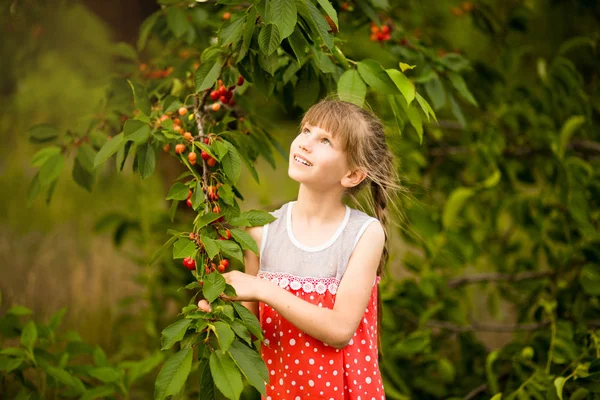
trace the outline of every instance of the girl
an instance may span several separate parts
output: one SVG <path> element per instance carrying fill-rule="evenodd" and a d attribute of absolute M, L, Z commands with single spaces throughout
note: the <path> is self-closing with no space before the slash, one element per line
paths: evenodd
<path fill-rule="evenodd" d="M 260 247 L 260 258 L 248 251 L 245 255 L 245 273 L 235 271 L 224 274 L 227 282 L 235 288 L 239 300 L 258 316 L 265 335 L 262 354 L 270 374 L 266 400 L 299 399 L 385 399 L 378 363 L 378 292 L 379 274 L 386 257 L 385 209 L 392 192 L 399 187 L 391 154 L 386 145 L 382 124 L 373 114 L 351 103 L 337 100 L 324 100 L 308 109 L 301 123 L 301 131 L 290 147 L 288 175 L 300 183 L 297 201 L 288 203 L 272 213 L 278 220 L 261 227 L 250 228 L 249 232 Z M 352 196 L 365 186 L 370 187 L 376 219 L 345 205 L 342 200 L 345 195 Z M 203 299 L 197 304 L 202 310 L 210 311 L 209 305 Z"/>

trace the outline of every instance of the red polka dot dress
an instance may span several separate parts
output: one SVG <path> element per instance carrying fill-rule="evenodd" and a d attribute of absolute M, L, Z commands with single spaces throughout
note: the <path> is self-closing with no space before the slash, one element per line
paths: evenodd
<path fill-rule="evenodd" d="M 342 349 L 336 349 L 308 335 L 293 325 L 267 304 L 260 303 L 260 320 L 265 336 L 265 342 L 262 347 L 262 356 L 269 370 L 269 382 L 267 386 L 267 400 L 326 399 L 379 400 L 385 398 L 378 362 L 377 333 L 377 277 L 367 307 L 359 325 L 348 345 Z M 292 201 L 273 213 L 278 219 L 264 227 L 261 248 L 259 277 L 270 281 L 297 296 L 319 307 L 333 308 L 338 287 L 353 249 L 369 224 L 376 220 L 361 212 L 347 207 L 344 220 L 332 238 L 326 243 L 317 247 L 306 247 L 295 239 L 291 226 Z"/>

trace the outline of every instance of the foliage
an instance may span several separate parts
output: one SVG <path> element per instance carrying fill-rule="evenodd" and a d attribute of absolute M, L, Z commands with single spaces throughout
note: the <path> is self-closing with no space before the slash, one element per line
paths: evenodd
<path fill-rule="evenodd" d="M 24 306 L 14 305 L 0 319 L 0 391 L 6 398 L 23 399 L 54 398 L 58 396 L 92 399 L 117 395 L 127 398 L 134 392 L 134 384 L 157 367 L 165 358 L 159 351 L 142 360 L 111 363 L 102 348 L 85 343 L 75 331 L 59 334 L 58 329 L 67 310 L 63 307 L 45 324 L 31 319 L 33 312 Z"/>
<path fill-rule="evenodd" d="M 599 21 L 588 2 L 485 2 L 452 4 L 441 2 L 425 7 L 378 0 L 349 2 L 264 0 L 254 2 L 220 1 L 220 6 L 175 0 L 158 2 L 162 6 L 141 25 L 136 49 L 122 44 L 117 69 L 100 113 L 88 120 L 86 129 L 66 135 L 48 124 L 32 126 L 30 140 L 47 144 L 34 157 L 34 165 L 40 168 L 32 185 L 30 200 L 44 191 L 49 199 L 70 151 L 77 150 L 72 176 L 85 190 L 91 190 L 102 166 L 115 157 L 115 168 L 122 171 L 128 159 L 143 180 L 154 174 L 161 160 L 161 148 L 187 168 L 164 197 L 170 201 L 171 239 L 155 254 L 145 254 L 140 263 L 158 263 L 168 271 L 145 281 L 156 315 L 166 298 L 156 294 L 164 283 L 164 296 L 182 300 L 172 288 L 183 279 L 171 260 L 184 259 L 194 278 L 182 317 L 162 330 L 162 349 L 175 349 L 156 379 L 155 399 L 186 392 L 214 399 L 217 389 L 228 398 L 239 398 L 243 388 L 242 377 L 259 391 L 267 377 L 256 351 L 261 334 L 255 318 L 238 305 L 217 298 L 221 291 L 231 292 L 215 267 L 223 258 L 240 265 L 242 250 L 257 250 L 241 228 L 268 223 L 268 213 L 240 211 L 238 186 L 242 162 L 256 181 L 260 179 L 253 165 L 260 156 L 274 166 L 274 152 L 285 153 L 269 132 L 273 127 L 261 115 L 263 104 L 277 104 L 292 118 L 331 91 L 359 105 L 366 99 L 389 124 L 389 144 L 402 161 L 399 171 L 415 186 L 414 197 L 401 204 L 411 228 L 399 231 L 409 248 L 400 261 L 411 277 L 400 280 L 388 279 L 381 292 L 384 302 L 382 367 L 387 398 L 592 398 L 597 392 L 599 343 L 595 323 L 598 313 L 599 224 L 598 111 L 600 92 L 597 81 L 598 34 L 585 29 Z M 154 224 L 118 217 L 115 239 L 128 230 L 140 232 L 146 247 L 167 221 Z M 554 33 L 548 49 L 539 25 L 562 22 L 566 15 L 575 15 L 565 31 Z M 506 332 L 510 337 L 495 349 L 485 348 L 482 332 Z M 200 295 L 212 302 L 213 314 L 199 314 L 193 306 Z M 510 320 L 506 325 L 477 321 L 482 317 Z"/>

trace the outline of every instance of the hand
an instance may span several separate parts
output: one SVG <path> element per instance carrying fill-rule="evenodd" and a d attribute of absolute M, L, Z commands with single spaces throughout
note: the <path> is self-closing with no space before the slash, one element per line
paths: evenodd
<path fill-rule="evenodd" d="M 228 284 L 234 287 L 237 295 L 236 297 L 230 297 L 223 295 L 220 297 L 232 300 L 245 301 L 259 301 L 259 294 L 262 293 L 261 288 L 265 281 L 256 276 L 243 273 L 239 271 L 231 271 L 233 272 L 224 273 L 223 276 Z"/>

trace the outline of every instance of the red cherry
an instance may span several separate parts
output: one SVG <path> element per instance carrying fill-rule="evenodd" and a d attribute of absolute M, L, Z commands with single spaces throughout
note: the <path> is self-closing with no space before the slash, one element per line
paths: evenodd
<path fill-rule="evenodd" d="M 209 138 L 205 137 L 203 140 L 205 144 L 209 144 L 210 142 Z"/>
<path fill-rule="evenodd" d="M 193 194 L 192 190 L 189 190 L 188 192 L 187 199 L 190 199 Z"/>
<path fill-rule="evenodd" d="M 219 89 L 219 94 L 220 96 L 225 95 L 226 91 L 227 93 L 227 88 L 225 86 L 221 86 Z"/>
<path fill-rule="evenodd" d="M 190 200 L 192 199 L 187 199 L 186 202 L 187 206 L 191 208 L 193 205 L 192 201 Z"/>
<path fill-rule="evenodd" d="M 210 270 L 208 266 L 205 266 L 205 274 L 210 274 L 211 271 Z"/>
<path fill-rule="evenodd" d="M 214 206 L 212 211 L 214 212 L 212 213 L 217 213 L 217 214 L 221 212 L 221 210 L 219 206 L 217 205 L 215 206 Z"/>
<path fill-rule="evenodd" d="M 190 152 L 188 155 L 188 160 L 192 166 L 196 164 L 197 156 L 195 152 Z"/>
<path fill-rule="evenodd" d="M 215 90 L 210 93 L 210 98 L 214 101 L 216 101 L 219 97 L 219 92 L 216 90 Z"/>
<path fill-rule="evenodd" d="M 183 116 L 187 114 L 188 113 L 188 109 L 187 108 L 182 106 L 178 110 L 178 114 L 181 116 Z"/>
<path fill-rule="evenodd" d="M 389 33 L 390 29 L 388 25 L 384 25 L 381 27 L 381 31 L 384 33 Z"/>
<path fill-rule="evenodd" d="M 189 257 L 185 257 L 183 261 L 183 265 L 188 269 L 191 270 L 195 270 L 196 268 L 196 261 L 193 259 Z"/>
<path fill-rule="evenodd" d="M 239 86 L 243 85 L 244 81 L 244 77 L 242 76 L 241 75 L 238 79 L 237 85 Z"/>
<path fill-rule="evenodd" d="M 230 231 L 227 228 L 224 238 L 228 240 L 231 239 L 232 236 Z"/>
<path fill-rule="evenodd" d="M 382 41 L 384 40 L 385 36 L 385 34 L 381 32 L 377 33 L 377 40 Z"/>
<path fill-rule="evenodd" d="M 217 266 L 219 272 L 222 273 L 224 272 L 226 268 L 223 264 L 219 264 L 218 267 Z"/>
<path fill-rule="evenodd" d="M 222 261 L 221 259 L 221 264 L 224 265 L 224 266 L 226 269 L 229 265 L 229 261 L 227 259 L 223 259 Z"/>
<path fill-rule="evenodd" d="M 221 96 L 220 97 L 220 101 L 224 104 L 228 104 L 229 100 L 228 99 L 225 95 Z"/>
<path fill-rule="evenodd" d="M 207 160 L 211 157 L 205 150 L 202 150 L 201 153 L 201 158 L 206 161 Z"/>
<path fill-rule="evenodd" d="M 207 164 L 211 167 L 215 165 L 216 163 L 216 159 L 211 157 L 207 160 Z"/>

